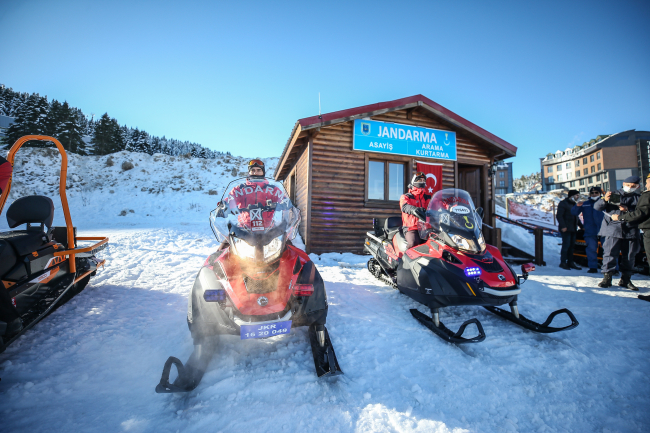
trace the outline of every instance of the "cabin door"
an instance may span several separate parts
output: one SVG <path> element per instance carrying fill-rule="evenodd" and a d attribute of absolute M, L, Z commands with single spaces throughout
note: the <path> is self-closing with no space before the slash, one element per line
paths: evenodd
<path fill-rule="evenodd" d="M 459 164 L 458 167 L 458 176 L 459 188 L 468 192 L 474 203 L 475 207 L 482 207 L 481 192 L 481 173 L 480 166 L 467 166 Z"/>

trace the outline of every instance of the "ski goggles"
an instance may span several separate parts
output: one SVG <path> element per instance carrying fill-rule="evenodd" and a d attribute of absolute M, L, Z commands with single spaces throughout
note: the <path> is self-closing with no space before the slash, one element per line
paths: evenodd
<path fill-rule="evenodd" d="M 262 168 L 264 168 L 265 165 L 264 162 L 258 159 L 252 159 L 254 160 L 250 160 L 248 164 L 249 169 L 256 166 Z"/>

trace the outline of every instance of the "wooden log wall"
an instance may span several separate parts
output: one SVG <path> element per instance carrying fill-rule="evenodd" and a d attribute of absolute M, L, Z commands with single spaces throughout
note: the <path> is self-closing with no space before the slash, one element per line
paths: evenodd
<path fill-rule="evenodd" d="M 397 204 L 379 205 L 365 202 L 366 155 L 389 161 L 392 155 L 352 151 L 353 121 L 322 128 L 313 139 L 312 159 L 311 214 L 309 241 L 311 252 L 317 253 L 334 252 L 362 252 L 365 233 L 372 230 L 372 219 L 401 215 Z M 492 163 L 487 149 L 466 134 L 457 130 L 457 162 L 463 164 L 483 165 Z M 374 120 L 447 130 L 456 130 L 425 114 L 419 109 L 387 113 L 373 117 Z M 297 172 L 301 177 L 296 180 L 300 192 L 296 194 L 298 205 L 303 213 L 302 236 L 307 227 L 306 220 L 307 212 L 303 211 L 306 199 L 306 180 L 304 172 L 308 170 L 308 151 L 305 151 L 296 164 Z M 457 180 L 455 168 L 458 163 L 425 158 L 412 158 L 411 172 L 416 169 L 416 159 L 443 164 L 443 188 L 454 187 Z M 410 173 L 406 173 L 406 185 L 410 179 Z M 489 185 L 489 198 L 491 195 L 491 179 Z"/>
<path fill-rule="evenodd" d="M 298 158 L 296 163 L 283 183 L 286 190 L 291 197 L 292 193 L 290 184 L 292 176 L 296 177 L 295 186 L 296 188 L 294 205 L 301 211 L 301 222 L 299 228 L 299 233 L 305 243 L 308 225 L 308 219 L 309 215 L 308 208 L 308 196 L 309 186 L 308 182 L 309 168 L 308 148 L 305 146 L 300 150 L 302 153 Z"/>

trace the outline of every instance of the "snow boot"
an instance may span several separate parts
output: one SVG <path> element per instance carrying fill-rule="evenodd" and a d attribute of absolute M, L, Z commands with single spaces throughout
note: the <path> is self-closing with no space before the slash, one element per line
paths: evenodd
<path fill-rule="evenodd" d="M 559 265 L 559 267 L 566 270 L 570 270 L 571 269 L 568 264 L 563 263 Z"/>
<path fill-rule="evenodd" d="M 21 318 L 17 318 L 7 324 L 6 328 L 5 335 L 10 336 L 12 336 L 16 334 L 21 331 L 22 331 L 23 327 L 23 323 Z"/>
<path fill-rule="evenodd" d="M 598 272 L 596 268 L 591 268 L 586 272 L 589 273 L 596 273 Z"/>
<path fill-rule="evenodd" d="M 629 274 L 623 274 L 622 277 L 618 283 L 618 286 L 627 288 L 630 290 L 634 291 L 638 291 L 639 290 L 631 281 L 631 275 Z"/>
<path fill-rule="evenodd" d="M 610 272 L 605 272 L 604 275 L 603 280 L 597 285 L 602 288 L 606 288 L 611 287 L 612 283 L 612 273 Z"/>
<path fill-rule="evenodd" d="M 582 270 L 582 268 L 578 266 L 574 263 L 573 262 L 569 262 L 568 265 L 569 268 L 572 269 L 578 270 Z"/>

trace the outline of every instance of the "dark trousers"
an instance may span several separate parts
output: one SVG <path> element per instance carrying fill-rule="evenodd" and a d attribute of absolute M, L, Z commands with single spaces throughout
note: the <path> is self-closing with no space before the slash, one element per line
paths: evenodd
<path fill-rule="evenodd" d="M 413 247 L 421 244 L 425 242 L 423 241 L 419 235 L 419 232 L 416 230 L 411 231 L 409 230 L 405 232 L 405 238 L 407 242 L 407 249 L 409 249 Z"/>
<path fill-rule="evenodd" d="M 621 255 L 620 259 L 619 268 L 623 275 L 632 275 L 634 272 L 634 268 L 635 258 L 640 249 L 640 242 L 636 239 L 625 239 L 609 237 L 605 237 L 605 242 L 603 246 L 604 251 L 603 256 L 603 262 L 601 270 L 603 273 L 616 271 L 617 258 Z"/>
<path fill-rule="evenodd" d="M 565 232 L 561 232 L 562 239 L 561 256 L 561 264 L 566 264 L 574 262 L 573 253 L 576 240 L 576 232 L 571 232 L 567 231 Z"/>
<path fill-rule="evenodd" d="M 598 260 L 597 256 L 598 244 L 599 240 L 598 236 L 585 236 L 584 239 L 586 243 L 586 252 L 588 263 L 588 267 L 591 269 L 598 269 Z"/>
<path fill-rule="evenodd" d="M 650 229 L 644 229 L 643 238 L 643 243 L 649 266 L 650 264 Z"/>

